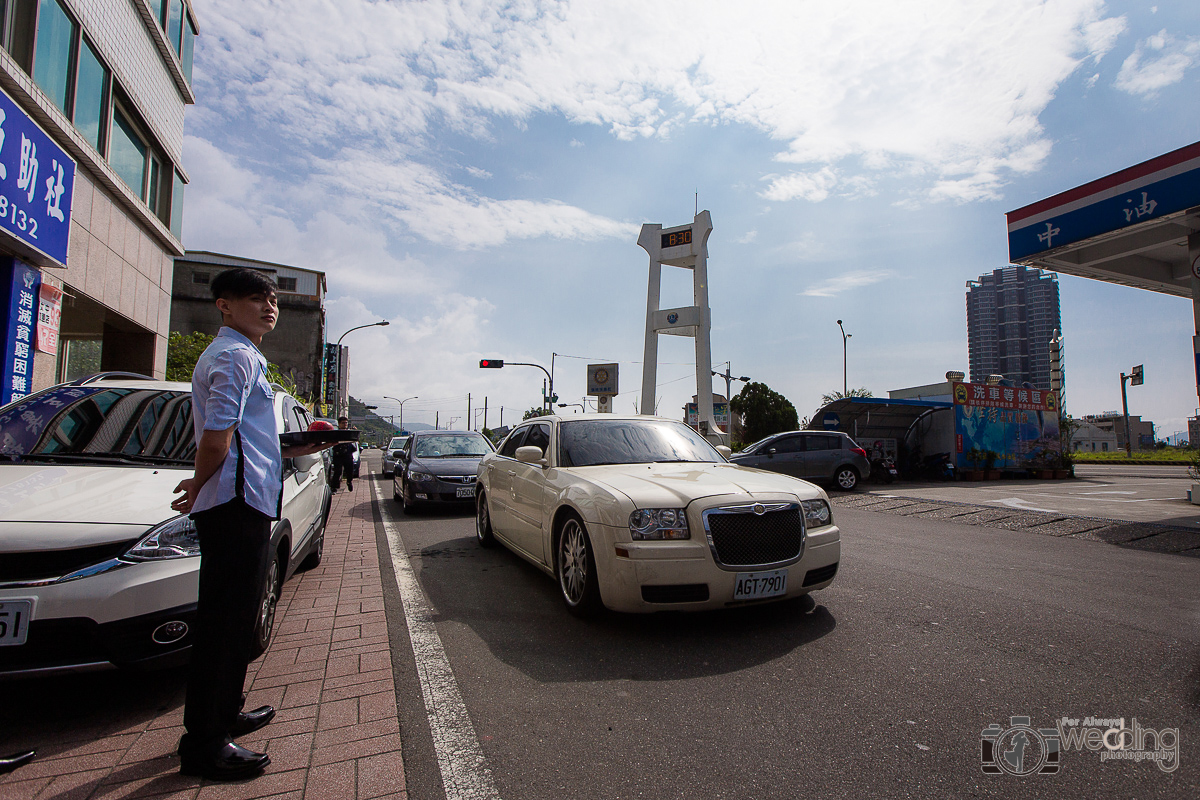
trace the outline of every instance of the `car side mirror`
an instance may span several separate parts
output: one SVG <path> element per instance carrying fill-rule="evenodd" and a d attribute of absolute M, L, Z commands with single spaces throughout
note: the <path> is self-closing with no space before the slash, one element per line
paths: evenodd
<path fill-rule="evenodd" d="M 767 450 L 767 453 L 768 457 L 772 457 L 777 453 L 776 448 L 772 447 Z"/>
<path fill-rule="evenodd" d="M 527 463 L 536 464 L 543 461 L 543 452 L 541 448 L 534 446 L 524 446 L 517 448 L 515 454 L 516 459 L 522 463 Z"/>
<path fill-rule="evenodd" d="M 731 448 L 724 445 L 717 445 L 716 449 L 723 457 L 727 459 L 731 456 L 732 452 Z"/>
<path fill-rule="evenodd" d="M 294 457 L 292 460 L 296 469 L 301 472 L 307 472 L 313 468 L 322 461 L 321 453 L 312 454 Z"/>

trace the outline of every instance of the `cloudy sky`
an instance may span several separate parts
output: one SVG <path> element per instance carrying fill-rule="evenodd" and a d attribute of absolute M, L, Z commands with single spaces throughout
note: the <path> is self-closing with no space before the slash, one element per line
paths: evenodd
<path fill-rule="evenodd" d="M 352 394 L 395 413 L 386 395 L 406 399 L 405 420 L 467 425 L 467 394 L 494 427 L 541 403 L 542 372 L 532 368 L 477 369 L 482 356 L 552 365 L 561 402 L 583 402 L 588 362 L 620 363 L 619 411 L 634 411 L 640 395 L 648 257 L 635 243 L 641 223 L 688 224 L 698 206 L 713 215 L 709 264 L 713 367 L 764 382 L 809 415 L 842 381 L 841 318 L 849 334 L 848 382 L 875 392 L 939 381 L 948 369 L 968 370 L 964 282 L 1008 263 L 1004 213 L 1200 139 L 1200 4 L 1186 0 L 1108 3 L 1097 0 L 632 0 L 441 0 L 197 0 L 196 105 L 188 110 L 184 161 L 189 172 L 184 245 L 326 271 L 330 335 L 382 318 L 391 325 L 352 333 Z M 1145 363 L 1146 384 L 1130 390 L 1130 411 L 1158 423 L 1163 436 L 1183 429 L 1198 405 L 1191 363 L 1192 308 L 1182 299 L 1061 275 L 1069 411 L 1077 415 L 1120 408 L 1120 371 Z M 662 336 L 658 372 L 658 413 L 676 417 L 695 390 L 693 340 Z M 664 268 L 663 307 L 691 304 L 690 272 Z"/>

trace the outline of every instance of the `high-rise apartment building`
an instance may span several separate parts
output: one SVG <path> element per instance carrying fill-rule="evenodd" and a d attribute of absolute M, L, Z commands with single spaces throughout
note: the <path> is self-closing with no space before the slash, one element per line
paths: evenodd
<path fill-rule="evenodd" d="M 967 282 L 966 298 L 970 375 L 971 383 L 984 383 L 988 375 L 999 374 L 1019 385 L 1027 382 L 1038 388 L 1051 388 L 1051 356 L 1050 341 L 1056 330 L 1061 330 L 1059 287 L 1055 274 L 1020 266 L 1009 266 Z"/>

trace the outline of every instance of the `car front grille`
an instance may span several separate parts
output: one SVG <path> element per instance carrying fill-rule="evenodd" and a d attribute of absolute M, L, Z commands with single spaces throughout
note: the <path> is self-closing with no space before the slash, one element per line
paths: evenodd
<path fill-rule="evenodd" d="M 476 483 L 477 475 L 456 475 L 444 476 L 438 475 L 437 478 L 444 483 L 470 485 Z"/>
<path fill-rule="evenodd" d="M 719 566 L 736 568 L 768 566 L 792 562 L 799 559 L 803 553 L 806 537 L 800 505 L 796 503 L 771 503 L 722 507 L 705 510 L 702 515 L 706 534 L 715 559 Z"/>
<path fill-rule="evenodd" d="M 137 539 L 126 541 L 65 550 L 6 553 L 0 554 L 0 583 L 39 580 L 64 576 L 83 568 L 107 561 L 124 553 L 136 543 Z"/>

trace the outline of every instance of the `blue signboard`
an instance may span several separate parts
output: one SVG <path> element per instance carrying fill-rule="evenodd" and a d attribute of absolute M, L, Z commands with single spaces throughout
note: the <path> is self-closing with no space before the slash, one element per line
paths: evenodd
<path fill-rule="evenodd" d="M 823 425 L 826 430 L 838 430 L 840 425 L 840 416 L 834 412 L 827 412 L 823 417 Z"/>
<path fill-rule="evenodd" d="M 0 91 L 0 228 L 51 260 L 65 266 L 67 258 L 71 211 L 76 164 L 5 92 Z"/>
<path fill-rule="evenodd" d="M 1200 168 L 1139 187 L 1135 190 L 1102 200 L 1078 209 L 1011 231 L 1009 235 L 1010 261 L 1016 261 L 1047 250 L 1082 241 L 1095 236 L 1190 208 L 1200 203 Z"/>
<path fill-rule="evenodd" d="M 37 309 L 41 280 L 40 272 L 10 257 L 0 262 L 0 295 L 5 301 L 8 317 L 5 329 L 3 371 L 0 375 L 0 405 L 4 405 L 24 397 L 32 392 L 34 351 L 36 340 Z"/>

